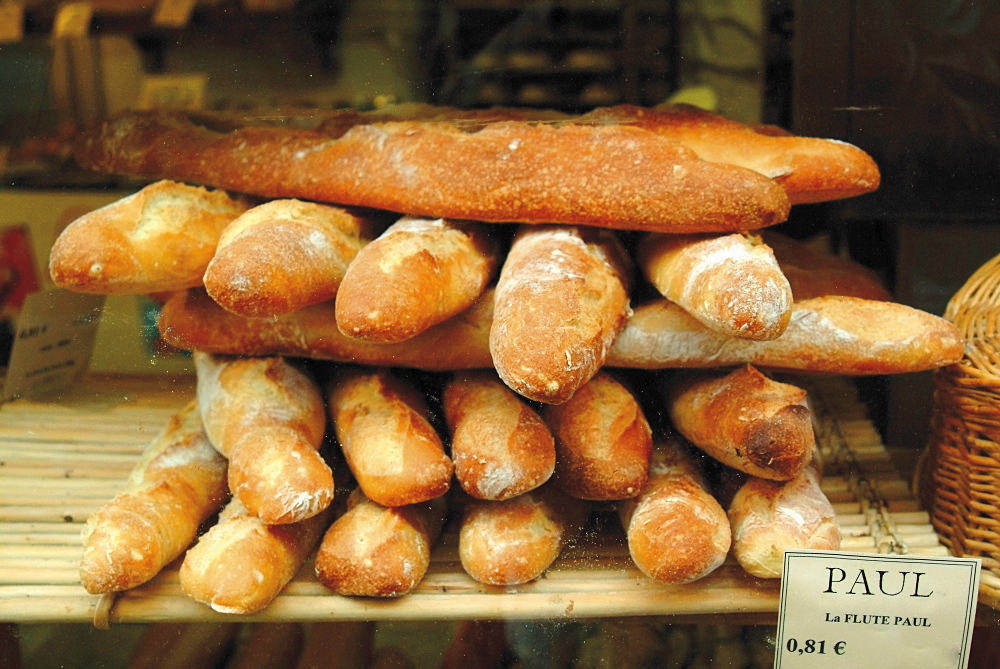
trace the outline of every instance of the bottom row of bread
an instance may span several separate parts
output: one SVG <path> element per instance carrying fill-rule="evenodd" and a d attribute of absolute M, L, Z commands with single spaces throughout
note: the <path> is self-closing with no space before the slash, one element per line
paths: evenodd
<path fill-rule="evenodd" d="M 598 511 L 612 510 L 618 517 L 629 554 L 640 571 L 655 582 L 678 584 L 696 581 L 718 568 L 730 554 L 753 576 L 779 577 L 785 548 L 838 548 L 841 537 L 832 506 L 820 488 L 820 470 L 807 395 L 802 388 L 748 367 L 643 378 L 641 397 L 626 377 L 603 370 L 563 405 L 535 405 L 511 393 L 492 370 L 438 373 L 307 363 L 280 358 L 219 357 L 196 353 L 197 394 L 147 447 L 122 491 L 87 520 L 80 580 L 90 593 L 118 592 L 141 585 L 182 555 L 180 580 L 184 593 L 222 613 L 247 614 L 264 609 L 312 557 L 317 580 L 339 596 L 396 597 L 409 593 L 424 579 L 435 544 L 448 528 L 456 531 L 460 564 L 472 579 L 491 586 L 519 585 L 540 578 Z"/>

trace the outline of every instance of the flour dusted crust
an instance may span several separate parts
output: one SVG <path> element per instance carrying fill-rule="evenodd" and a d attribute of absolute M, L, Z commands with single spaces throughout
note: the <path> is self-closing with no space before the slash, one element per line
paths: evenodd
<path fill-rule="evenodd" d="M 49 271 L 55 285 L 77 292 L 100 294 L 144 294 L 177 290 L 202 285 L 202 277 L 224 228 L 250 206 L 250 202 L 223 192 L 166 180 L 160 180 L 75 220 L 57 236 L 49 256 Z"/>
<path fill-rule="evenodd" d="M 107 121 L 80 141 L 75 155 L 83 166 L 101 171 L 179 179 L 272 198 L 289 197 L 376 208 L 420 216 L 500 222 L 557 223 L 628 229 L 671 231 L 726 231 L 758 229 L 786 219 L 790 205 L 785 190 L 770 178 L 745 168 L 706 161 L 672 138 L 627 124 L 582 123 L 560 120 L 542 122 L 515 120 L 473 125 L 434 120 L 393 121 L 352 125 L 338 137 L 315 129 L 270 125 L 211 128 L 181 114 L 133 113 Z"/>

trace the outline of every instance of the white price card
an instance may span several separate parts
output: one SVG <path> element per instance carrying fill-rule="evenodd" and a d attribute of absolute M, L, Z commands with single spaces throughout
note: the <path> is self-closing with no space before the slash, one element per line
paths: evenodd
<path fill-rule="evenodd" d="M 883 669 L 965 669 L 968 665 L 982 562 L 978 558 L 938 557 L 822 551 L 793 550 L 785 552 L 774 667 L 778 669 L 872 667 Z"/>
<path fill-rule="evenodd" d="M 24 35 L 24 8 L 23 4 L 14 2 L 8 2 L 4 0 L 0 0 L 0 43 L 5 42 L 15 42 L 21 40 Z"/>
<path fill-rule="evenodd" d="M 104 302 L 104 296 L 75 293 L 58 289 L 53 289 L 27 295 L 19 315 L 15 337 L 4 383 L 4 400 L 19 397 L 36 397 L 71 386 L 88 369 Z"/>
<path fill-rule="evenodd" d="M 88 2 L 69 2 L 59 6 L 55 18 L 53 26 L 53 36 L 57 38 L 79 38 L 86 37 L 89 31 L 93 13 L 93 5 Z"/>
<path fill-rule="evenodd" d="M 169 28 L 181 28 L 186 26 L 189 22 L 195 6 L 195 0 L 158 0 L 153 16 L 153 24 L 158 27 Z"/>

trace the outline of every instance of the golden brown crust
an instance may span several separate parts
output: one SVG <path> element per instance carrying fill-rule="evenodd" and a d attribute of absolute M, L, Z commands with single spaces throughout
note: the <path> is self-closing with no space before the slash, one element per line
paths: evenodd
<path fill-rule="evenodd" d="M 650 109 L 627 105 L 598 109 L 582 117 L 609 122 L 629 123 L 655 133 L 662 133 L 689 148 L 704 160 L 741 166 L 772 178 L 785 188 L 792 204 L 811 203 L 853 197 L 876 190 L 880 183 L 880 173 L 873 159 L 860 148 L 838 140 L 797 136 L 791 133 L 741 123 L 689 105 L 663 105 Z"/>
<path fill-rule="evenodd" d="M 686 368 L 720 368 L 752 363 L 758 367 L 851 375 L 893 374 L 934 369 L 960 360 L 964 347 L 963 337 L 952 323 L 938 316 L 901 304 L 838 296 L 826 296 L 796 302 L 786 332 L 774 341 L 754 341 L 727 337 L 709 330 L 678 306 L 661 299 L 638 306 L 615 342 L 606 362 L 610 366 L 646 369 Z"/>
<path fill-rule="evenodd" d="M 774 339 L 781 335 L 787 326 L 792 307 L 792 290 L 770 248 L 757 239 L 738 233 L 723 235 L 668 235 L 652 233 L 643 237 L 637 248 L 637 262 L 646 277 L 663 296 L 682 307 L 710 329 L 732 337 L 762 340 Z"/>
<path fill-rule="evenodd" d="M 268 525 L 247 511 L 238 499 L 233 498 L 222 511 L 218 521 L 186 554 L 180 569 L 180 582 L 185 594 L 221 613 L 248 614 L 260 611 L 270 603 L 296 574 L 315 547 L 329 521 L 329 508 L 302 521 L 280 525 Z"/>
<path fill-rule="evenodd" d="M 390 343 L 404 341 L 469 308 L 483 293 L 500 263 L 500 246 L 486 226 L 471 222 L 403 217 L 360 251 L 347 269 L 336 298 L 335 313 L 338 330 L 347 336 L 368 341 Z"/>
<path fill-rule="evenodd" d="M 505 385 L 491 369 L 455 373 L 447 382 L 442 393 L 443 410 L 451 435 L 451 454 L 455 467 L 455 479 L 470 496 L 480 499 L 504 500 L 536 488 L 550 478 L 554 470 L 556 457 L 554 438 L 539 414 Z"/>
<path fill-rule="evenodd" d="M 614 233 L 598 229 L 558 226 L 524 227 L 514 238 L 497 282 L 490 338 L 490 350 L 495 369 L 507 385 L 523 396 L 543 403 L 558 404 L 566 401 L 603 366 L 607 352 L 629 314 L 630 265 L 627 254 Z"/>
<path fill-rule="evenodd" d="M 785 220 L 790 206 L 783 187 L 750 169 L 700 160 L 692 151 L 668 137 L 626 125 L 561 122 L 500 121 L 468 132 L 450 121 L 404 121 L 355 125 L 337 138 L 315 130 L 271 126 L 243 127 L 228 131 L 211 130 L 179 115 L 133 113 L 108 121 L 82 140 L 75 153 L 82 166 L 103 171 L 185 180 L 273 198 L 290 197 L 376 208 L 421 216 L 501 222 L 580 224 L 614 228 L 669 231 L 727 231 L 757 229 Z"/>
<path fill-rule="evenodd" d="M 249 317 L 271 317 L 289 313 L 309 305 L 332 299 L 336 294 L 351 261 L 375 233 L 375 223 L 342 208 L 291 199 L 270 200 L 239 215 L 222 233 L 215 252 L 204 273 L 204 288 L 214 300 L 229 311 Z"/>
<path fill-rule="evenodd" d="M 589 504 L 567 496 L 550 482 L 536 489 L 503 501 L 471 500 L 463 510 L 459 530 L 459 556 L 464 570 L 476 581 L 490 585 L 505 586 L 526 583 L 541 576 L 559 555 L 568 541 L 581 530 L 589 514 Z"/>
<path fill-rule="evenodd" d="M 453 472 L 453 463 L 445 453 L 442 441 L 429 420 L 428 409 L 422 395 L 395 371 L 388 369 L 350 368 L 339 369 L 327 384 L 327 405 L 337 439 L 350 469 L 364 494 L 378 504 L 391 507 L 419 503 L 438 497 L 448 490 Z"/>
<path fill-rule="evenodd" d="M 375 597 L 397 597 L 409 593 L 420 583 L 429 565 L 431 550 L 440 533 L 444 520 L 446 506 L 441 498 L 412 505 L 385 507 L 369 499 L 358 489 L 349 500 L 350 508 L 332 524 L 323 536 L 315 557 L 316 576 L 322 584 L 340 595 Z"/>
<path fill-rule="evenodd" d="M 249 207 L 249 203 L 232 198 L 224 192 L 162 180 L 76 219 L 57 238 L 50 252 L 49 267 L 51 278 L 57 286 L 78 292 L 102 294 L 143 294 L 170 291 L 201 285 L 202 277 L 224 228 Z"/>
<path fill-rule="evenodd" d="M 238 358 L 215 356 L 199 351 L 194 354 L 198 399 L 206 431 L 213 445 L 229 459 L 229 488 L 252 514 L 269 524 L 280 524 L 300 521 L 325 509 L 332 502 L 334 487 L 332 471 L 319 453 L 326 427 L 326 414 L 319 386 L 312 377 L 283 358 Z"/>
<path fill-rule="evenodd" d="M 794 385 L 772 380 L 749 364 L 726 374 L 699 372 L 674 375 L 665 392 L 667 410 L 674 427 L 694 445 L 722 463 L 751 475 L 772 480 L 788 480 L 800 474 L 809 464 L 815 451 L 815 437 L 806 391 Z"/>
<path fill-rule="evenodd" d="M 89 517 L 82 536 L 84 547 L 80 568 L 81 583 L 92 594 L 123 591 L 146 582 L 184 551 L 195 538 L 199 525 L 220 508 L 228 495 L 226 484 L 226 461 L 210 444 L 204 431 L 196 403 L 192 401 L 171 418 L 162 431 L 150 442 L 126 483 L 126 488 Z"/>
<path fill-rule="evenodd" d="M 653 451 L 648 481 L 637 497 L 619 503 L 619 515 L 626 532 L 630 555 L 638 568 L 651 579 L 662 583 L 681 584 L 695 581 L 709 574 L 723 563 L 731 545 L 731 532 L 725 511 L 707 489 L 698 465 L 680 446 L 676 439 L 658 443 Z"/>
<path fill-rule="evenodd" d="M 783 571 L 783 555 L 785 550 L 796 549 L 837 550 L 840 546 L 841 535 L 834 508 L 820 487 L 819 475 L 812 468 L 808 468 L 793 479 L 781 482 L 752 477 L 741 486 L 732 499 L 728 512 L 733 534 L 733 553 L 740 565 L 750 574 L 762 578 L 781 578 Z"/>
<path fill-rule="evenodd" d="M 559 487 L 571 496 L 591 500 L 618 500 L 636 496 L 647 480 L 652 442 L 651 430 L 642 409 L 630 390 L 608 373 L 601 371 L 581 387 L 571 399 L 560 405 L 546 405 L 541 412 L 556 441 L 556 463 L 555 480 Z"/>

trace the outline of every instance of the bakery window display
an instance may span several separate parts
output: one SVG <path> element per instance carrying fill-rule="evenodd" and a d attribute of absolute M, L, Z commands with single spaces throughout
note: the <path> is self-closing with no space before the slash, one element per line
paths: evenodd
<path fill-rule="evenodd" d="M 99 240 L 113 230 L 115 244 L 83 246 L 59 240 L 51 256 L 50 272 L 59 286 L 89 292 L 156 292 L 163 303 L 159 326 L 165 341 L 196 356 L 196 398 L 207 439 L 228 463 L 228 502 L 217 499 L 219 518 L 179 559 L 183 590 L 220 611 L 255 612 L 265 609 L 298 571 L 309 570 L 330 595 L 401 598 L 419 588 L 436 546 L 449 541 L 466 576 L 489 591 L 535 581 L 596 522 L 628 551 L 636 569 L 651 583 L 683 584 L 701 581 L 731 558 L 756 578 L 776 578 L 782 548 L 840 546 L 841 532 L 819 483 L 823 470 L 815 433 L 817 418 L 803 375 L 898 374 L 938 368 L 962 357 L 963 339 L 947 320 L 892 301 L 871 274 L 849 261 L 819 257 L 769 228 L 785 220 L 792 205 L 856 196 L 878 188 L 879 170 L 863 150 L 845 143 L 741 124 L 686 106 L 602 108 L 580 115 L 521 109 L 467 110 L 406 104 L 370 113 L 345 112 L 294 124 L 137 112 L 110 120 L 82 135 L 75 155 L 91 169 L 144 178 L 172 205 L 139 212 L 130 198 L 81 219 L 64 233 Z M 199 264 L 175 268 L 143 251 L 202 225 L 208 196 L 225 201 L 224 222 L 202 233 Z M 248 579 L 211 584 L 212 560 L 246 553 Z M 242 602 L 232 587 L 253 590 L 258 600 Z M 803 523 L 779 532 L 795 516 Z"/>

